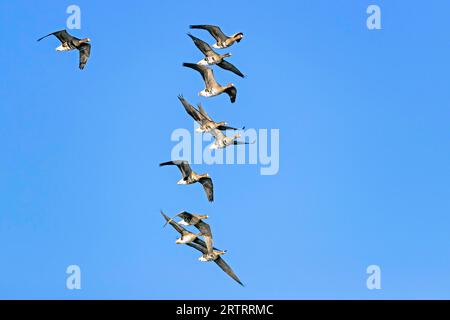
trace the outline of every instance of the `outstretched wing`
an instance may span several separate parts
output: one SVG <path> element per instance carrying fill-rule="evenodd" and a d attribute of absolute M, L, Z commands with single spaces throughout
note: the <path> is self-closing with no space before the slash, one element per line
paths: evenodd
<path fill-rule="evenodd" d="M 183 220 L 188 221 L 192 218 L 192 214 L 189 213 L 185 211 L 184 211 L 180 213 L 179 213 L 173 217 L 166 221 L 166 224 L 165 222 L 164 227 L 171 221 L 172 221 L 177 217 L 181 217 Z"/>
<path fill-rule="evenodd" d="M 213 238 L 210 226 L 209 224 L 202 221 L 199 221 L 195 226 L 202 234 L 203 238 L 204 237 L 208 253 L 213 253 Z"/>
<path fill-rule="evenodd" d="M 256 141 L 248 142 L 242 141 L 238 141 L 234 140 L 233 143 L 235 145 L 239 145 L 254 144 L 255 142 Z"/>
<path fill-rule="evenodd" d="M 209 56 L 214 55 L 215 52 L 212 49 L 207 43 L 200 39 L 188 33 L 188 35 L 193 41 L 196 46 L 205 56 Z"/>
<path fill-rule="evenodd" d="M 183 66 L 194 69 L 195 70 L 199 72 L 202 76 L 207 88 L 210 88 L 218 85 L 214 77 L 213 70 L 205 66 L 200 65 L 191 63 L 183 63 Z"/>
<path fill-rule="evenodd" d="M 72 36 L 65 30 L 61 30 L 49 34 L 37 40 L 37 41 L 41 41 L 43 39 L 52 35 L 53 35 L 60 40 L 61 43 L 70 42 L 74 39 L 79 40 L 78 38 Z"/>
<path fill-rule="evenodd" d="M 214 262 L 228 275 L 242 286 L 244 286 L 244 285 L 238 277 L 233 271 L 231 267 L 226 263 L 224 259 L 223 259 L 219 256 Z M 194 241 L 195 242 L 187 243 L 186 245 L 196 249 L 206 255 L 208 251 L 207 251 L 206 247 L 199 244 Z"/>
<path fill-rule="evenodd" d="M 87 43 L 83 43 L 78 47 L 80 59 L 79 57 L 79 67 L 82 71 L 83 70 L 90 56 L 91 46 L 91 45 Z"/>
<path fill-rule="evenodd" d="M 228 126 L 218 126 L 217 129 L 222 131 L 231 130 L 243 130 L 246 128 L 244 127 L 240 128 L 236 128 Z"/>
<path fill-rule="evenodd" d="M 214 201 L 213 188 L 213 183 L 211 178 L 207 177 L 203 178 L 202 177 L 199 181 L 202 185 L 204 189 L 207 196 L 209 202 L 213 202 Z"/>
<path fill-rule="evenodd" d="M 160 211 L 162 215 L 166 221 L 166 225 L 168 223 L 178 232 L 182 235 L 186 230 L 187 229 L 185 229 L 166 215 L 164 214 L 162 210 Z"/>
<path fill-rule="evenodd" d="M 218 64 L 216 64 L 220 67 L 226 70 L 228 70 L 243 78 L 245 77 L 245 75 L 241 73 L 242 72 L 238 69 L 232 64 L 227 61 L 223 60 Z"/>
<path fill-rule="evenodd" d="M 184 107 L 186 111 L 195 121 L 200 122 L 203 120 L 202 117 L 201 113 L 198 111 L 190 104 L 182 97 L 184 96 L 179 95 L 178 98 L 180 100 Z"/>
<path fill-rule="evenodd" d="M 236 101 L 237 91 L 236 87 L 233 86 L 225 90 L 225 91 L 228 95 L 230 98 L 231 103 L 234 103 Z"/>
<path fill-rule="evenodd" d="M 206 30 L 217 40 L 225 41 L 228 37 L 224 34 L 218 26 L 210 25 L 190 25 L 190 28 L 193 29 L 201 29 Z"/>
<path fill-rule="evenodd" d="M 198 104 L 199 111 L 203 117 L 207 118 L 208 120 L 213 121 L 212 119 L 207 113 L 204 109 L 201 104 Z"/>
<path fill-rule="evenodd" d="M 226 273 L 233 279 L 237 282 L 242 286 L 244 286 L 244 285 L 238 277 L 233 271 L 231 267 L 226 263 L 224 259 L 223 259 L 219 256 L 214 262 Z"/>
<path fill-rule="evenodd" d="M 160 162 L 160 166 L 175 165 L 178 167 L 182 174 L 184 179 L 185 178 L 191 175 L 192 170 L 188 162 L 184 160 L 175 160 L 177 161 L 172 161 L 161 163 Z"/>

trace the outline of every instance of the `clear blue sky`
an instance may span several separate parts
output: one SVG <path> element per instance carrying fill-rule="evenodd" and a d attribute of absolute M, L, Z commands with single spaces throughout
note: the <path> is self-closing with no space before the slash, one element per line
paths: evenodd
<path fill-rule="evenodd" d="M 415 2 L 405 1 L 227 1 L 225 6 L 236 10 L 230 18 L 218 10 L 199 9 L 206 1 L 129 1 L 125 2 L 75 1 L 82 9 L 82 30 L 71 31 L 75 36 L 92 38 L 92 55 L 84 72 L 77 69 L 78 53 L 55 53 L 58 40 L 51 38 L 37 44 L 38 37 L 65 27 L 67 7 L 72 1 L 0 1 L 1 68 L 0 105 L 0 298 L 250 299 L 353 298 L 450 298 L 450 175 L 449 4 L 444 1 Z M 209 204 L 199 186 L 176 186 L 179 176 L 174 168 L 158 168 L 158 163 L 170 159 L 172 129 L 193 126 L 176 97 L 180 92 L 192 103 L 201 101 L 214 118 L 239 126 L 280 129 L 280 174 L 261 177 L 257 165 L 195 166 L 198 172 L 210 172 L 216 186 L 216 202 Z M 202 88 L 200 76 L 181 66 L 182 62 L 197 62 L 202 57 L 186 35 L 189 24 L 218 24 L 228 33 L 244 31 L 245 40 L 229 49 L 234 55 L 230 60 L 249 76 L 244 80 L 224 71 L 216 71 L 220 83 L 234 82 L 239 90 L 236 104 L 230 104 L 226 96 L 207 99 L 196 96 Z M 199 263 L 197 251 L 175 245 L 176 232 L 163 226 L 160 208 L 170 215 L 182 210 L 209 214 L 217 246 L 229 250 L 225 257 L 247 287 L 239 287 L 213 264 Z M 366 6 L 375 3 L 382 7 L 382 31 L 369 31 L 366 27 Z M 82 291 L 70 291 L 65 288 L 67 265 L 78 264 L 82 271 Z M 366 268 L 373 263 L 382 268 L 382 290 L 372 292 L 366 288 Z M 196 36 L 212 42 L 207 32 L 193 31 Z M 204 286 L 195 277 L 202 277 Z"/>

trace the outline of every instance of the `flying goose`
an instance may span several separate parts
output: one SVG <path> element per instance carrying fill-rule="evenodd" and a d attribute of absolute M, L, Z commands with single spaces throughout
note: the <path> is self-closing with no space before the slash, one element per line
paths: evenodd
<path fill-rule="evenodd" d="M 206 30 L 215 38 L 216 42 L 213 46 L 212 44 L 213 48 L 220 49 L 226 48 L 232 45 L 236 42 L 238 42 L 239 43 L 244 36 L 245 35 L 241 32 L 236 33 L 229 37 L 224 34 L 218 26 L 210 25 L 190 25 L 191 30 L 192 29 L 202 29 Z"/>
<path fill-rule="evenodd" d="M 186 211 L 184 211 L 179 213 L 169 220 L 173 221 L 175 217 L 179 217 L 183 219 L 178 222 L 179 225 L 188 226 L 195 225 L 204 219 L 208 219 L 209 217 L 208 215 L 204 215 L 192 214 Z M 168 224 L 168 220 L 164 226 Z"/>
<path fill-rule="evenodd" d="M 61 41 L 61 45 L 56 48 L 56 51 L 69 51 L 77 49 L 79 52 L 79 68 L 84 69 L 90 55 L 91 45 L 87 42 L 91 42 L 90 38 L 80 39 L 72 36 L 65 30 L 61 30 L 49 34 L 37 40 L 40 41 L 45 38 L 53 35 Z"/>
<path fill-rule="evenodd" d="M 188 35 L 193 41 L 196 46 L 206 57 L 197 63 L 200 65 L 207 66 L 212 65 L 216 65 L 226 70 L 228 70 L 243 78 L 245 77 L 234 65 L 223 59 L 231 56 L 231 53 L 217 54 L 207 43 L 196 37 L 190 34 Z"/>
<path fill-rule="evenodd" d="M 189 226 L 193 226 L 201 232 L 194 238 L 192 240 L 187 242 L 192 242 L 198 236 L 202 236 L 205 240 L 208 255 L 209 254 L 214 254 L 213 242 L 213 238 L 211 230 L 210 225 L 204 222 L 203 219 L 207 219 L 209 217 L 205 215 L 192 214 L 188 212 L 184 211 L 174 217 L 169 220 L 166 224 L 173 220 L 175 217 L 179 217 L 182 219 L 177 223 L 180 225 Z M 189 232 L 187 232 L 191 235 L 196 235 Z M 205 260 L 200 260 L 203 261 Z"/>
<path fill-rule="evenodd" d="M 235 103 L 237 93 L 237 89 L 235 88 L 234 84 L 231 83 L 225 86 L 222 86 L 215 81 L 213 70 L 205 66 L 200 65 L 191 63 L 183 63 L 183 66 L 186 67 L 191 68 L 199 72 L 202 76 L 206 86 L 206 88 L 200 92 L 199 91 L 199 96 L 210 97 L 219 95 L 225 92 L 225 93 L 229 95 L 231 103 Z"/>
<path fill-rule="evenodd" d="M 211 131 L 211 133 L 216 141 L 210 146 L 210 149 L 221 149 L 225 148 L 230 145 L 235 145 L 250 144 L 249 142 L 240 141 L 236 141 L 236 139 L 240 138 L 242 136 L 240 134 L 236 134 L 231 137 L 228 137 L 219 130 L 215 129 Z M 252 144 L 256 142 L 252 142 L 251 144 Z"/>
<path fill-rule="evenodd" d="M 241 285 L 244 286 L 238 277 L 231 268 L 225 261 L 221 256 L 227 252 L 213 248 L 213 254 L 208 254 L 206 243 L 197 237 L 193 242 L 187 243 L 185 244 L 201 252 L 202 256 L 198 259 L 201 261 L 213 261 L 227 274 L 233 279 Z M 162 212 L 161 213 L 164 218 L 175 230 L 181 234 L 185 231 L 185 229 Z"/>
<path fill-rule="evenodd" d="M 182 160 L 175 160 L 177 161 L 172 161 L 161 163 L 160 166 L 176 165 L 182 174 L 182 179 L 178 181 L 178 184 L 193 184 L 198 182 L 202 184 L 208 199 L 208 201 L 213 202 L 214 198 L 213 193 L 213 184 L 212 180 L 208 174 L 198 174 L 193 171 L 189 165 L 188 161 Z"/>
<path fill-rule="evenodd" d="M 186 101 L 182 95 L 179 95 L 178 98 L 183 105 L 186 111 L 200 126 L 200 127 L 195 130 L 198 132 L 209 132 L 212 130 L 216 129 L 224 131 L 227 130 L 240 130 L 240 129 L 229 127 L 226 122 L 216 122 L 212 120 L 212 119 L 206 112 L 200 104 L 198 104 L 198 110 Z M 242 131 L 245 127 L 241 128 Z"/>

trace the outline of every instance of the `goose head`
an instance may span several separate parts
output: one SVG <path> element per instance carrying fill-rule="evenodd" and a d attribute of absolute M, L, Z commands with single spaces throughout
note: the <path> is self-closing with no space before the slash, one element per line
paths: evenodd
<path fill-rule="evenodd" d="M 242 39 L 244 36 L 245 35 L 241 32 L 239 32 L 234 35 L 233 36 L 234 40 L 239 43 Z"/>
<path fill-rule="evenodd" d="M 91 42 L 91 39 L 89 38 L 83 38 L 85 39 L 81 39 L 80 42 L 82 43 L 86 43 Z"/>

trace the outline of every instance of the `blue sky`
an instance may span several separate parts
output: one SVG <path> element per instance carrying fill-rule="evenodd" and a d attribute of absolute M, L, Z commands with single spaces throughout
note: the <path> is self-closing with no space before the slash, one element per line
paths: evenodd
<path fill-rule="evenodd" d="M 450 134 L 448 122 L 450 116 L 448 15 L 450 5 L 442 1 L 415 3 L 407 1 L 227 1 L 226 6 L 237 10 L 229 18 L 219 10 L 199 10 L 205 1 L 111 2 L 75 1 L 82 8 L 82 29 L 71 31 L 75 36 L 92 38 L 92 54 L 85 71 L 78 70 L 78 53 L 56 53 L 57 39 L 49 38 L 37 44 L 38 37 L 65 27 L 67 1 L 39 1 L 39 5 L 19 0 L 0 2 L 1 66 L 0 141 L 2 148 L 0 160 L 0 298 L 114 299 L 343 299 L 450 298 L 450 216 Z M 199 186 L 177 186 L 179 175 L 175 168 L 159 168 L 157 163 L 169 160 L 173 145 L 170 135 L 175 128 L 194 128 L 176 97 L 181 93 L 192 103 L 200 101 L 215 119 L 250 128 L 280 129 L 280 172 L 274 176 L 261 176 L 256 165 L 196 165 L 196 172 L 209 172 L 215 183 L 216 202 L 209 204 Z M 236 104 L 230 104 L 226 96 L 204 99 L 196 95 L 203 88 L 199 75 L 181 66 L 182 62 L 197 62 L 202 57 L 186 35 L 189 24 L 219 24 L 226 33 L 244 31 L 244 41 L 230 48 L 232 62 L 248 76 L 245 80 L 221 70 L 215 70 L 220 83 L 234 82 L 239 90 Z M 246 285 L 240 288 L 214 265 L 198 262 L 198 253 L 189 248 L 175 245 L 176 232 L 163 226 L 160 208 L 170 215 L 182 210 L 209 214 L 217 246 L 229 250 L 225 258 Z M 382 9 L 382 30 L 370 31 L 366 28 L 366 7 L 377 3 Z M 67 290 L 65 269 L 73 263 L 82 267 L 82 290 Z M 366 289 L 366 266 L 378 264 L 382 271 L 382 290 Z M 193 34 L 212 43 L 208 33 L 195 30 Z M 198 276 L 207 284 L 199 286 Z"/>

